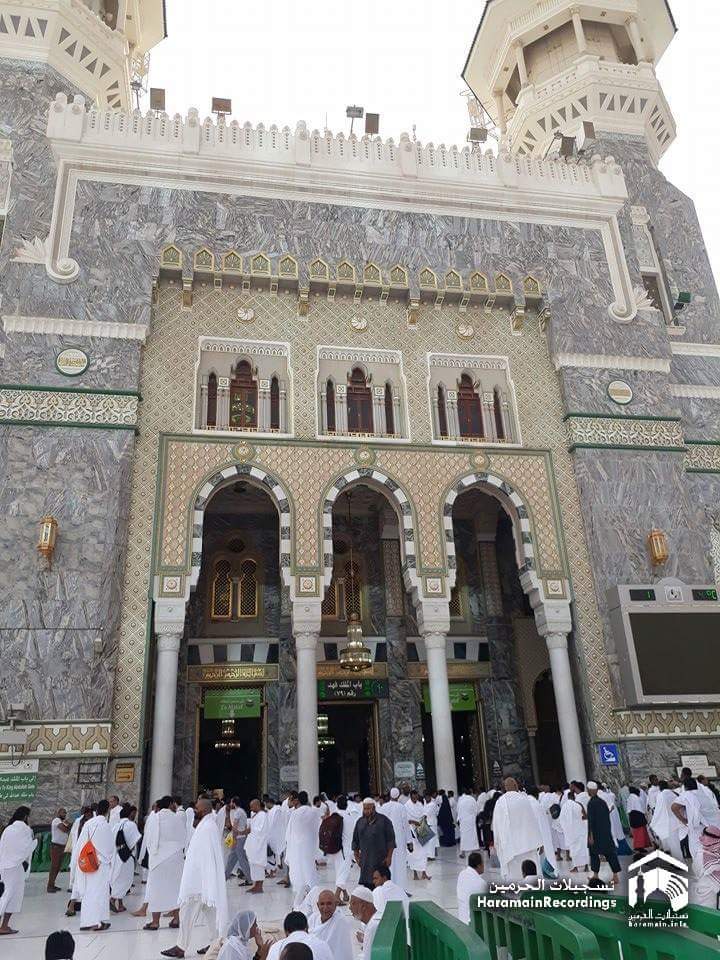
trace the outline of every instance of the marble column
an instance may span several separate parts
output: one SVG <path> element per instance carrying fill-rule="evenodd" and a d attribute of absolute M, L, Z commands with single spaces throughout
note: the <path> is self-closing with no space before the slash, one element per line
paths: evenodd
<path fill-rule="evenodd" d="M 228 429 L 229 425 L 229 416 L 230 394 L 229 386 L 225 385 L 221 385 L 221 379 L 227 378 L 218 378 L 217 397 L 217 427 L 220 429 Z"/>
<path fill-rule="evenodd" d="M 301 632 L 295 634 L 297 687 L 298 771 L 298 782 L 301 790 L 306 790 L 311 798 L 319 793 L 319 756 L 317 738 L 317 680 L 316 653 L 319 636 L 317 632 Z"/>
<path fill-rule="evenodd" d="M 646 58 L 644 46 L 637 19 L 636 17 L 629 17 L 626 21 L 628 32 L 638 63 L 644 62 Z"/>
<path fill-rule="evenodd" d="M 504 99 L 504 92 L 501 90 L 497 90 L 493 92 L 498 118 L 498 123 L 501 135 L 504 136 L 507 131 L 507 124 Z"/>
<path fill-rule="evenodd" d="M 207 428 L 208 400 L 208 377 L 203 375 L 203 381 L 201 385 L 200 406 L 199 420 L 197 426 L 202 429 Z"/>
<path fill-rule="evenodd" d="M 446 414 L 448 429 L 448 433 L 449 437 L 455 439 L 460 437 L 460 428 L 458 410 L 457 395 L 457 391 L 448 391 L 446 399 Z"/>
<path fill-rule="evenodd" d="M 176 720 L 175 713 L 178 671 L 178 662 L 182 631 L 168 630 L 168 632 L 157 632 L 157 659 L 155 677 L 154 715 L 153 719 L 150 784 L 150 801 L 153 802 L 164 795 L 172 793 L 172 785 Z M 156 626 L 156 631 L 163 629 Z"/>
<path fill-rule="evenodd" d="M 568 781 L 575 779 L 585 782 L 585 769 L 580 731 L 568 650 L 568 641 L 567 634 L 558 632 L 549 632 L 545 638 L 549 653 L 552 679 L 557 711 L 565 770 L 565 776 Z"/>
<path fill-rule="evenodd" d="M 348 434 L 347 399 L 346 388 L 342 385 L 337 385 L 335 389 L 336 429 L 336 433 L 343 435 Z"/>
<path fill-rule="evenodd" d="M 373 418 L 374 434 L 379 437 L 383 437 L 387 434 L 384 401 L 384 388 L 376 387 L 373 394 Z"/>
<path fill-rule="evenodd" d="M 580 12 L 576 7 L 571 10 L 572 21 L 575 33 L 576 40 L 578 47 L 578 51 L 582 54 L 588 53 L 588 47 Z"/>
<path fill-rule="evenodd" d="M 259 432 L 270 432 L 270 381 L 264 380 L 260 382 L 258 391 L 258 406 L 257 427 Z"/>
<path fill-rule="evenodd" d="M 287 390 L 284 382 L 281 382 L 279 388 L 279 429 L 282 434 L 288 432 L 288 427 Z"/>
<path fill-rule="evenodd" d="M 483 392 L 482 399 L 483 433 L 485 438 L 489 441 L 493 442 L 497 440 L 494 413 L 494 394 L 491 392 Z"/>
<path fill-rule="evenodd" d="M 433 735 L 436 776 L 436 785 L 438 789 L 453 790 L 457 796 L 457 782 L 453 733 L 447 665 L 446 644 L 446 634 L 431 632 L 424 634 L 426 652 Z"/>
<path fill-rule="evenodd" d="M 516 59 L 519 76 L 521 87 L 525 87 L 528 83 L 528 77 L 523 45 L 520 41 L 516 41 L 514 47 L 516 55 Z"/>

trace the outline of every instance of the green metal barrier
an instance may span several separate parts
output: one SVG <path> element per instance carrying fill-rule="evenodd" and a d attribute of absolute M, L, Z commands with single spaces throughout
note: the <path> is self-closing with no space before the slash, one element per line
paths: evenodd
<path fill-rule="evenodd" d="M 49 833 L 37 834 L 37 846 L 32 856 L 30 868 L 31 872 L 47 872 L 50 868 L 50 858 L 51 836 Z"/>
<path fill-rule="evenodd" d="M 595 911 L 578 911 L 574 916 L 578 923 L 595 935 L 604 960 L 626 960 L 629 956 L 636 960 L 710 960 L 720 958 L 720 945 L 705 934 L 686 929 L 649 929 L 629 927 L 627 919 L 616 914 L 607 914 Z M 536 917 L 538 911 L 532 911 Z"/>
<path fill-rule="evenodd" d="M 410 904 L 410 924 L 411 954 L 412 960 L 491 960 L 491 955 L 487 947 L 470 928 L 431 902 L 419 902 Z M 374 950 L 372 960 L 375 960 Z"/>
<path fill-rule="evenodd" d="M 720 911 L 711 908 L 698 906 L 694 905 L 690 905 L 687 909 L 688 917 L 688 925 L 690 929 L 720 941 Z"/>
<path fill-rule="evenodd" d="M 475 931 L 487 947 L 491 960 L 497 960 L 510 954 L 514 960 L 605 960 L 599 949 L 596 938 L 587 930 L 566 915 L 522 908 L 518 911 L 494 909 L 474 906 L 472 910 L 472 921 Z"/>
<path fill-rule="evenodd" d="M 407 929 L 403 907 L 401 903 L 392 901 L 387 903 L 381 920 L 373 940 L 371 952 L 371 960 L 408 960 L 409 950 L 407 943 Z"/>

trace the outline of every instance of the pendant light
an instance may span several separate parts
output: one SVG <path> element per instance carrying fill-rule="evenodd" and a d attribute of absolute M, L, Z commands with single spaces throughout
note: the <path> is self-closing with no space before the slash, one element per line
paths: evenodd
<path fill-rule="evenodd" d="M 339 660 L 341 668 L 351 672 L 359 672 L 370 669 L 373 663 L 371 650 L 364 644 L 361 624 L 359 616 L 353 608 L 348 620 L 347 637 L 347 645 L 339 654 Z M 355 573 L 353 553 L 353 535 L 351 509 L 351 495 L 349 492 L 347 496 L 348 510 L 348 523 L 350 539 L 350 583 L 352 606 L 355 607 Z"/>

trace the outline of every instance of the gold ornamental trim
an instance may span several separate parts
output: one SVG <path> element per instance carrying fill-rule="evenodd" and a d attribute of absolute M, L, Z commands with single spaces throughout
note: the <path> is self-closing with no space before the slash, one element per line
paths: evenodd
<path fill-rule="evenodd" d="M 215 684 L 271 682 L 279 680 L 279 666 L 275 664 L 218 664 L 213 665 L 193 665 L 187 667 L 187 682 L 192 683 Z"/>
<path fill-rule="evenodd" d="M 330 679 L 348 679 L 348 671 L 343 669 L 338 662 L 330 661 L 322 661 L 317 663 L 317 679 L 323 680 Z M 362 671 L 362 673 L 357 675 L 363 679 L 386 679 L 388 675 L 387 668 L 387 663 L 381 662 L 379 663 L 374 663 L 370 669 Z"/>
<path fill-rule="evenodd" d="M 491 676 L 490 663 L 466 662 L 447 662 L 448 680 L 471 680 L 487 678 Z M 424 681 L 428 679 L 427 663 L 408 663 L 408 678 L 414 680 L 420 680 Z"/>

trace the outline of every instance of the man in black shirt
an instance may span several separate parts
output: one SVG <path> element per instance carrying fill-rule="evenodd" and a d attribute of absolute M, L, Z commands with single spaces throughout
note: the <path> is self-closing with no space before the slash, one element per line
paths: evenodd
<path fill-rule="evenodd" d="M 620 866 L 612 833 L 609 807 L 598 795 L 598 784 L 591 780 L 587 785 L 587 790 L 590 796 L 587 806 L 588 836 L 588 843 L 591 869 L 594 877 L 598 878 L 600 866 L 600 855 L 605 857 L 613 873 L 613 885 L 617 885 L 619 880 Z"/>
<path fill-rule="evenodd" d="M 374 870 L 384 862 L 389 868 L 396 843 L 393 825 L 389 818 L 377 812 L 374 800 L 368 798 L 363 801 L 363 815 L 355 826 L 352 841 L 352 847 L 356 861 L 360 866 L 360 884 L 373 890 L 372 878 Z"/>

